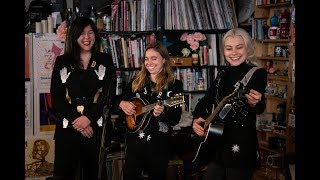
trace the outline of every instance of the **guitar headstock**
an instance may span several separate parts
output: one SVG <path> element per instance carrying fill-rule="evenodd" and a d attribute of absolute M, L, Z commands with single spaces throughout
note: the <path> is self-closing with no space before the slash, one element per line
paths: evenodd
<path fill-rule="evenodd" d="M 171 107 L 174 106 L 182 106 L 185 102 L 184 95 L 181 93 L 177 93 L 179 94 L 175 94 L 171 97 L 166 100 L 164 100 L 164 105 Z"/>

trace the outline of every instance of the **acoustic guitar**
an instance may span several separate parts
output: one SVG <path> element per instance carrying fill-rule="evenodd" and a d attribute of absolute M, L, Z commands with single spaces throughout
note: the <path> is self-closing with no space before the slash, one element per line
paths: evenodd
<path fill-rule="evenodd" d="M 204 136 L 198 136 L 196 137 L 194 142 L 196 147 L 198 147 L 193 159 L 192 162 L 202 162 L 209 158 L 207 156 L 209 144 L 205 142 L 211 141 L 209 142 L 216 142 L 220 140 L 222 135 L 223 135 L 224 125 L 223 119 L 226 116 L 233 106 L 229 104 L 229 103 L 237 98 L 239 91 L 235 91 L 230 94 L 229 95 L 224 97 L 218 105 L 209 116 L 204 123 L 203 127 L 204 129 Z"/>
<path fill-rule="evenodd" d="M 127 115 L 126 118 L 126 126 L 128 130 L 130 133 L 134 133 L 140 130 L 144 130 L 147 126 L 149 123 L 152 114 L 150 113 L 158 103 L 159 105 L 163 104 L 165 106 L 170 107 L 177 106 L 175 107 L 181 106 L 185 103 L 184 96 L 185 95 L 179 94 L 175 94 L 174 96 L 162 101 L 160 100 L 156 103 L 150 104 L 142 99 L 137 97 L 131 98 L 130 100 L 136 107 L 135 109 L 136 113 L 132 115 Z"/>

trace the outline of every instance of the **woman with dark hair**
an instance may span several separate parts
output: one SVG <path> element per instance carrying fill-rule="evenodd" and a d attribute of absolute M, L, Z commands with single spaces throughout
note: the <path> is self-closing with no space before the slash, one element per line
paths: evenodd
<path fill-rule="evenodd" d="M 143 115 L 147 126 L 142 125 L 127 134 L 127 147 L 124 170 L 124 180 L 133 180 L 140 179 L 143 172 L 147 172 L 149 179 L 154 180 L 164 180 L 166 176 L 166 171 L 170 156 L 170 150 L 169 141 L 171 126 L 177 125 L 181 117 L 182 107 L 170 107 L 160 103 L 158 104 L 158 100 L 168 100 L 173 96 L 183 92 L 182 82 L 176 79 L 169 63 L 169 55 L 166 47 L 161 42 L 157 41 L 148 45 L 147 45 L 142 61 L 141 71 L 136 76 L 133 81 L 131 81 L 124 91 L 122 100 L 119 104 L 119 108 L 124 112 L 126 116 L 132 116 L 136 115 L 141 107 L 137 107 L 138 104 L 129 101 L 133 98 L 138 98 L 149 104 L 156 103 L 156 105 L 152 106 L 152 110 Z M 126 120 L 127 127 L 131 127 L 130 123 Z"/>
<path fill-rule="evenodd" d="M 58 56 L 56 60 L 52 74 L 50 93 L 52 97 L 52 104 L 58 118 L 54 136 L 55 144 L 54 167 L 54 171 L 53 175 L 61 179 L 72 180 L 76 178 L 79 166 L 81 170 L 81 175 L 83 180 L 96 180 L 98 173 L 98 166 L 99 148 L 101 136 L 101 129 L 103 118 L 103 107 L 109 97 L 113 96 L 115 93 L 114 81 L 115 73 L 112 57 L 108 54 L 100 53 L 100 38 L 96 26 L 93 21 L 85 17 L 78 17 L 72 22 L 67 35 L 66 47 L 64 55 Z"/>

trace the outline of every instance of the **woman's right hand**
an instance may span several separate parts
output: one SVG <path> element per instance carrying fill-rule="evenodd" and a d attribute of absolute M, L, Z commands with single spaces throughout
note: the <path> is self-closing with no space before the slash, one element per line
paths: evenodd
<path fill-rule="evenodd" d="M 193 123 L 192 127 L 195 133 L 200 136 L 205 136 L 204 131 L 204 129 L 202 125 L 201 125 L 204 121 L 205 123 L 205 119 L 202 118 L 202 117 L 198 117 L 200 118 L 194 120 Z"/>
<path fill-rule="evenodd" d="M 119 105 L 120 109 L 122 109 L 123 112 L 127 115 L 132 115 L 136 113 L 135 108 L 137 107 L 130 101 L 121 101 Z"/>

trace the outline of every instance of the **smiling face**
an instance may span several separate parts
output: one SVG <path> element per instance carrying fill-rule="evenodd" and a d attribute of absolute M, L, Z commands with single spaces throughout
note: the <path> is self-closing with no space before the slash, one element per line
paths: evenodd
<path fill-rule="evenodd" d="M 82 51 L 90 51 L 93 46 L 95 42 L 95 36 L 94 31 L 93 31 L 91 26 L 89 25 L 85 27 L 82 33 L 77 40 L 77 42 L 81 48 Z"/>
<path fill-rule="evenodd" d="M 232 66 L 237 66 L 244 62 L 247 58 L 248 54 L 247 52 L 247 48 L 243 39 L 241 36 L 235 35 L 237 36 L 230 36 L 225 39 L 224 48 L 224 55 L 226 59 L 230 64 Z"/>
<path fill-rule="evenodd" d="M 163 68 L 163 64 L 165 63 L 165 58 L 162 57 L 159 52 L 158 52 L 152 48 L 150 49 L 148 49 L 145 54 L 144 64 L 147 70 L 149 71 L 151 80 L 154 82 L 155 82 L 155 78 L 157 74 L 161 72 Z"/>

